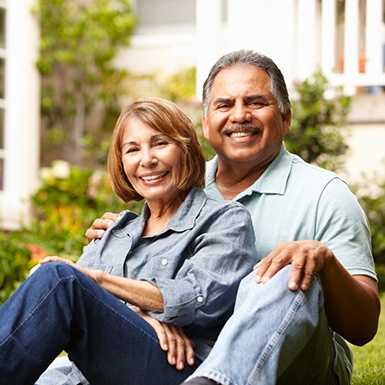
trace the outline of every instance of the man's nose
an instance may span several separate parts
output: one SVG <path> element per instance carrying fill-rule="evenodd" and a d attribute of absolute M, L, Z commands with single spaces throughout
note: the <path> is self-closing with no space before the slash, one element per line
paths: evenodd
<path fill-rule="evenodd" d="M 231 119 L 234 123 L 235 122 L 239 123 L 247 121 L 251 121 L 252 117 L 252 116 L 251 112 L 249 108 L 243 104 L 235 104 L 232 110 Z"/>

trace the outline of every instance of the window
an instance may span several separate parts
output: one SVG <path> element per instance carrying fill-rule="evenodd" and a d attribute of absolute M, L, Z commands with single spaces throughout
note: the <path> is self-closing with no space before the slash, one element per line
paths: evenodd
<path fill-rule="evenodd" d="M 4 48 L 5 46 L 5 10 L 4 8 L 0 8 L 0 47 Z"/>
<path fill-rule="evenodd" d="M 195 29 L 196 19 L 196 0 L 133 0 L 133 8 L 138 18 L 138 22 L 136 28 L 136 33 L 140 34 L 152 32 L 159 33 L 159 31 L 172 32 L 177 32 L 182 30 L 186 30 L 186 28 Z M 227 0 L 222 0 L 222 13 L 221 18 L 224 23 L 227 19 Z"/>
<path fill-rule="evenodd" d="M 4 51 L 5 45 L 5 14 L 6 16 L 5 8 L 0 5 L 0 191 L 4 191 L 4 137 L 5 133 L 4 122 L 4 109 L 5 87 L 5 61 L 4 57 L 5 53 Z"/>
<path fill-rule="evenodd" d="M 194 24 L 195 22 L 195 0 L 137 0 L 136 5 L 136 12 L 138 16 L 138 28 L 145 27 L 150 27 L 162 25 Z"/>

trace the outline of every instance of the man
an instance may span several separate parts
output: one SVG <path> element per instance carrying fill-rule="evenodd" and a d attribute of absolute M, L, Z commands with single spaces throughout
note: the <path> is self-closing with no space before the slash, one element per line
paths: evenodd
<path fill-rule="evenodd" d="M 283 144 L 284 135 L 288 132 L 291 121 L 291 107 L 285 82 L 281 72 L 271 59 L 252 51 L 242 50 L 223 55 L 212 68 L 203 88 L 203 128 L 205 138 L 209 140 L 217 156 L 207 164 L 206 181 L 206 193 L 213 199 L 235 199 L 245 205 L 252 214 L 258 257 L 262 259 L 241 283 L 233 316 L 227 322 L 209 356 L 191 377 L 182 384 L 188 385 L 231 384 L 235 385 L 256 384 L 349 384 L 352 376 L 352 355 L 345 340 L 357 345 L 364 345 L 376 335 L 380 310 L 377 283 L 371 251 L 369 227 L 366 218 L 355 197 L 344 183 L 333 173 L 307 164 L 298 157 L 287 152 Z M 102 235 L 99 229 L 107 227 L 108 222 L 98 219 L 87 233 L 87 239 Z"/>

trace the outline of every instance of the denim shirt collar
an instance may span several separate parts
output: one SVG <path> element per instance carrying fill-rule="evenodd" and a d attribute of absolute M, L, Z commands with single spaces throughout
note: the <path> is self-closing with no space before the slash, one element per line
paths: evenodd
<path fill-rule="evenodd" d="M 234 200 L 238 200 L 244 196 L 254 193 L 283 195 L 285 191 L 287 183 L 292 167 L 292 156 L 286 149 L 284 143 L 282 143 L 281 148 L 278 154 L 265 171 L 251 186 L 234 198 Z M 206 188 L 207 192 L 210 197 L 214 196 L 219 193 L 215 181 L 215 177 L 218 165 L 218 158 L 216 155 L 212 160 L 207 163 L 206 180 L 207 187 Z M 212 190 L 217 190 L 216 192 Z"/>
<path fill-rule="evenodd" d="M 206 195 L 202 189 L 196 187 L 190 190 L 185 199 L 166 227 L 161 233 L 171 230 L 181 232 L 190 229 L 194 227 L 196 218 L 201 211 L 207 199 Z M 125 217 L 134 214 L 129 211 L 121 212 L 122 218 L 119 222 L 123 225 L 117 225 L 113 231 L 116 236 L 121 237 L 127 236 L 129 234 L 135 238 L 138 236 L 140 237 L 144 229 L 145 223 L 151 213 L 146 202 L 143 207 L 141 215 L 137 217 L 134 224 Z"/>

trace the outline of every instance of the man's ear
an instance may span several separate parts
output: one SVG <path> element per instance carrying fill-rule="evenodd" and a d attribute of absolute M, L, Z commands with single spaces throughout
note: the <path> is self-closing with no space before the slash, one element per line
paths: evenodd
<path fill-rule="evenodd" d="M 286 113 L 283 116 L 282 114 L 283 124 L 283 133 L 285 136 L 288 132 L 291 124 L 292 110 L 290 109 L 288 109 Z"/>
<path fill-rule="evenodd" d="M 203 116 L 202 117 L 202 126 L 204 137 L 207 140 L 209 140 L 209 132 L 208 121 L 207 117 Z"/>

